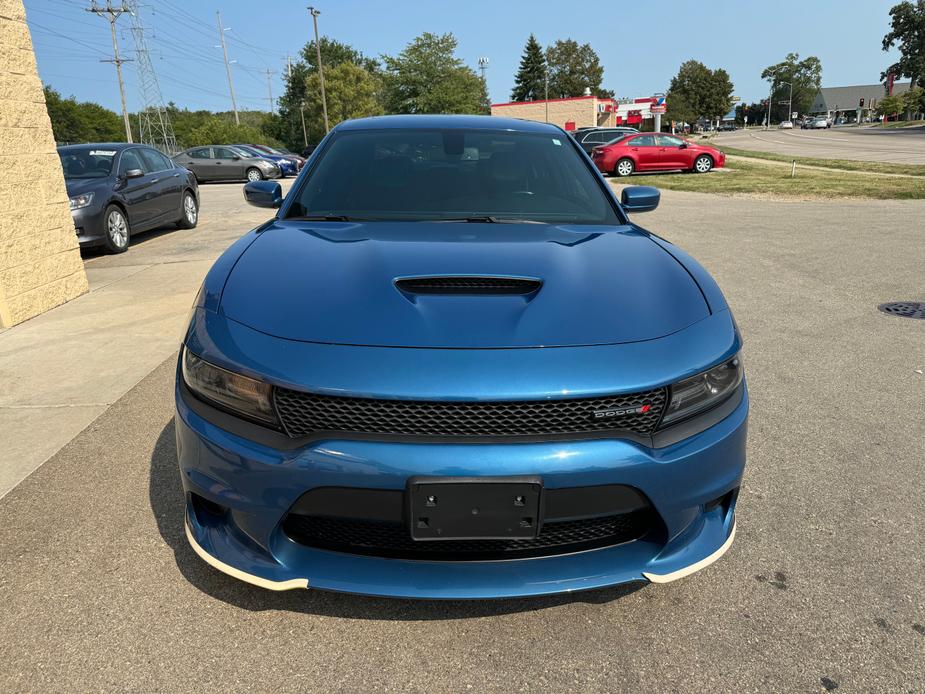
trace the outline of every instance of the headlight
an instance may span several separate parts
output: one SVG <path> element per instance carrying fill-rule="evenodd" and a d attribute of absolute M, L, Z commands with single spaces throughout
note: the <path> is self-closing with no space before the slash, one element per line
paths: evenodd
<path fill-rule="evenodd" d="M 264 423 L 279 425 L 271 400 L 272 386 L 213 365 L 199 358 L 184 347 L 182 363 L 182 373 L 185 384 L 198 396 L 223 408 Z"/>
<path fill-rule="evenodd" d="M 87 193 L 71 197 L 69 200 L 71 210 L 79 209 L 90 205 L 93 199 L 93 193 Z"/>
<path fill-rule="evenodd" d="M 273 163 L 265 160 L 262 160 L 258 162 L 259 163 L 257 164 L 264 168 L 274 168 L 277 166 Z"/>
<path fill-rule="evenodd" d="M 671 385 L 671 398 L 661 422 L 663 426 L 682 420 L 717 405 L 729 397 L 741 383 L 744 374 L 740 355 L 737 355 L 731 359 L 695 376 Z"/>

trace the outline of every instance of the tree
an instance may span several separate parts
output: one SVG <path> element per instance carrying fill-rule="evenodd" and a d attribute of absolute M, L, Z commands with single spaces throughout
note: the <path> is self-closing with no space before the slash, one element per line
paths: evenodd
<path fill-rule="evenodd" d="M 727 72 L 722 69 L 711 70 L 698 61 L 690 60 L 681 65 L 676 76 L 672 78 L 666 98 L 668 119 L 692 123 L 701 118 L 714 119 L 725 115 L 732 106 L 733 85 Z"/>
<path fill-rule="evenodd" d="M 458 43 L 452 33 L 438 35 L 427 32 L 410 42 L 397 57 L 383 56 L 386 68 L 384 79 L 384 103 L 387 111 L 394 113 L 484 113 L 488 98 L 484 82 L 475 72 L 454 55 Z"/>
<path fill-rule="evenodd" d="M 44 91 L 47 109 L 51 123 L 55 140 L 60 143 L 102 142 L 122 141 L 126 138 L 122 117 L 94 102 L 78 102 L 73 96 L 65 99 L 50 86 L 44 85 Z"/>
<path fill-rule="evenodd" d="M 912 87 L 922 84 L 925 74 L 925 0 L 917 0 L 914 4 L 907 0 L 894 6 L 890 11 L 891 29 L 882 40 L 882 51 L 889 51 L 896 45 L 900 52 L 900 60 L 888 67 L 880 77 L 885 80 L 890 73 L 895 77 L 910 78 Z"/>
<path fill-rule="evenodd" d="M 231 118 L 212 115 L 190 132 L 183 147 L 228 143 L 258 143 L 275 144 L 262 130 L 251 125 L 236 125 Z"/>
<path fill-rule="evenodd" d="M 324 71 L 326 95 L 331 127 L 344 120 L 383 114 L 383 110 L 379 98 L 381 83 L 379 76 L 372 74 L 362 67 L 351 62 L 344 62 Z M 323 126 L 323 107 L 320 92 L 320 75 L 316 72 L 311 72 L 306 79 L 307 94 L 305 111 L 306 121 Z"/>
<path fill-rule="evenodd" d="M 549 72 L 549 92 L 551 96 L 559 98 L 583 96 L 586 89 L 600 98 L 613 98 L 614 92 L 602 88 L 604 70 L 596 53 L 588 43 L 581 45 L 571 39 L 557 40 L 546 52 L 546 60 Z"/>
<path fill-rule="evenodd" d="M 266 127 L 273 136 L 295 152 L 301 150 L 304 145 L 300 108 L 304 101 L 306 105 L 306 129 L 309 142 L 317 143 L 325 134 L 322 112 L 319 107 L 317 114 L 309 108 L 309 103 L 320 103 L 319 77 L 314 78 L 315 91 L 309 91 L 309 78 L 317 73 L 317 53 L 314 40 L 305 44 L 300 53 L 300 59 L 293 63 L 291 71 L 286 73 L 284 94 L 277 101 L 278 112 L 272 116 Z M 347 63 L 361 67 L 371 76 L 380 77 L 381 65 L 377 60 L 366 56 L 349 45 L 326 37 L 321 37 L 319 41 L 327 91 L 330 72 L 340 65 Z"/>
<path fill-rule="evenodd" d="M 913 86 L 901 96 L 906 114 L 917 114 L 925 110 L 925 89 L 918 86 Z"/>
<path fill-rule="evenodd" d="M 518 71 L 515 76 L 515 84 L 511 94 L 511 101 L 519 101 L 536 100 L 545 98 L 545 84 L 547 65 L 545 56 L 541 46 L 532 33 L 531 33 L 525 46 Z"/>
<path fill-rule="evenodd" d="M 779 102 L 790 100 L 790 87 L 788 83 L 792 83 L 792 110 L 802 114 L 809 110 L 821 87 L 822 65 L 817 57 L 811 55 L 801 61 L 798 53 L 789 53 L 782 62 L 766 67 L 760 78 L 770 81 L 772 98 L 771 111 L 772 116 L 787 115 L 779 120 L 788 120 L 791 114 L 785 112 L 788 106 Z"/>
<path fill-rule="evenodd" d="M 904 98 L 899 95 L 888 95 L 880 99 L 877 104 L 877 111 L 880 116 L 891 117 L 903 112 L 906 106 Z"/>

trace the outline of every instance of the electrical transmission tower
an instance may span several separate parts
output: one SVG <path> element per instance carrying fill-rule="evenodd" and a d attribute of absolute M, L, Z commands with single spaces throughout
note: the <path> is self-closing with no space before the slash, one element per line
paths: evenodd
<path fill-rule="evenodd" d="M 145 32 L 142 22 L 138 0 L 124 0 L 124 5 L 130 13 L 132 20 L 132 35 L 135 43 L 137 73 L 142 107 L 138 114 L 139 124 L 139 136 L 142 143 L 155 147 L 168 154 L 175 154 L 178 150 L 175 136 L 146 43 Z"/>

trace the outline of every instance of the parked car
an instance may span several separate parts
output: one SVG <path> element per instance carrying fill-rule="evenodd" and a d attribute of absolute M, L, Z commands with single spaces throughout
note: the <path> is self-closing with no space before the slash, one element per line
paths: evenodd
<path fill-rule="evenodd" d="M 778 126 L 779 129 L 793 129 L 793 125 L 792 121 L 786 120 L 785 121 L 781 121 Z"/>
<path fill-rule="evenodd" d="M 575 139 L 586 153 L 590 154 L 593 148 L 602 144 L 610 142 L 617 138 L 630 134 L 634 134 L 639 132 L 636 128 L 626 127 L 595 128 L 582 129 L 581 131 L 575 131 Z"/>
<path fill-rule="evenodd" d="M 258 180 L 281 177 L 281 172 L 278 166 L 268 159 L 229 145 L 214 145 L 191 148 L 175 156 L 174 161 L 192 171 L 199 182 L 225 180 Z"/>
<path fill-rule="evenodd" d="M 712 169 L 724 166 L 726 156 L 720 150 L 667 134 L 643 133 L 626 137 L 601 147 L 596 147 L 592 152 L 592 158 L 599 171 L 617 176 L 628 176 L 636 172 L 663 170 L 684 170 L 705 173 Z"/>
<path fill-rule="evenodd" d="M 718 131 L 723 132 L 733 132 L 737 130 L 737 126 L 733 123 L 721 123 L 718 128 Z"/>
<path fill-rule="evenodd" d="M 132 235 L 175 222 L 181 229 L 193 229 L 198 221 L 199 199 L 197 182 L 193 174 L 157 150 L 147 146 L 122 143 L 68 145 L 58 149 L 78 241 L 81 247 L 102 246 L 111 254 L 127 251 Z"/>
<path fill-rule="evenodd" d="M 340 123 L 333 129 L 310 174 L 301 176 L 284 199 L 277 181 L 248 182 L 243 189 L 249 203 L 275 210 L 275 218 L 236 241 L 209 271 L 194 307 L 177 366 L 175 423 L 186 536 L 199 558 L 236 578 L 272 590 L 308 588 L 409 598 L 495 598 L 569 592 L 631 582 L 667 582 L 686 576 L 718 559 L 734 541 L 736 501 L 745 466 L 748 401 L 736 324 L 717 284 L 691 256 L 633 223 L 636 214 L 657 208 L 660 192 L 652 187 L 627 186 L 620 202 L 575 142 L 554 125 L 497 117 L 387 116 Z"/>
<path fill-rule="evenodd" d="M 301 153 L 302 157 L 307 160 L 313 153 L 316 149 L 316 145 L 312 144 L 307 144 Z"/>
<path fill-rule="evenodd" d="M 262 153 L 284 158 L 292 161 L 295 165 L 295 172 L 297 173 L 305 163 L 306 159 L 300 156 L 282 148 L 273 148 L 265 145 L 251 144 L 247 144 L 248 148 L 257 150 Z"/>
<path fill-rule="evenodd" d="M 243 144 L 234 145 L 239 150 L 256 157 L 261 157 L 270 161 L 277 165 L 281 172 L 280 177 L 284 178 L 288 175 L 296 175 L 298 172 L 298 165 L 294 159 L 283 155 L 266 152 L 252 145 Z"/>

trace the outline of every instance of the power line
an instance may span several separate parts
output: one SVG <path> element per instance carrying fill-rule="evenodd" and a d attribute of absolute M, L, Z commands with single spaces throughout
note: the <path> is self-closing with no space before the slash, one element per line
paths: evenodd
<path fill-rule="evenodd" d="M 100 61 L 114 63 L 116 67 L 119 86 L 125 130 L 127 142 L 133 142 L 129 117 L 126 102 L 125 91 L 121 67 L 122 63 L 129 62 L 129 59 L 123 59 L 119 58 L 118 44 L 115 26 L 117 19 L 123 14 L 129 11 L 124 4 L 117 8 L 112 6 L 111 1 L 107 0 L 105 8 L 98 7 L 96 0 L 93 0 L 90 8 L 85 10 L 102 17 L 106 17 L 110 24 L 114 55 L 113 59 L 107 59 Z"/>

